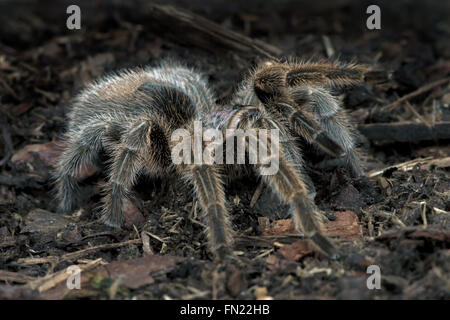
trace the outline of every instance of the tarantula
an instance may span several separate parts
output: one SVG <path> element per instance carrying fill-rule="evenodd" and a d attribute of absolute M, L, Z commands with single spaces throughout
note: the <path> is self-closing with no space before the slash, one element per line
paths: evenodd
<path fill-rule="evenodd" d="M 129 70 L 104 77 L 88 87 L 78 95 L 69 114 L 68 130 L 65 137 L 66 147 L 59 160 L 55 176 L 57 196 L 60 201 L 59 211 L 72 212 L 80 203 L 79 175 L 85 167 L 98 164 L 100 152 L 105 152 L 111 158 L 104 193 L 102 213 L 102 221 L 111 226 L 120 227 L 122 223 L 122 209 L 125 200 L 132 197 L 132 189 L 139 175 L 160 176 L 176 173 L 191 184 L 201 207 L 207 227 L 207 234 L 211 251 L 221 258 L 229 255 L 233 237 L 224 191 L 224 179 L 233 174 L 243 174 L 238 165 L 210 163 L 206 164 L 174 164 L 171 160 L 171 150 L 176 142 L 171 140 L 171 134 L 180 127 L 193 132 L 193 121 L 201 121 L 204 127 L 222 130 L 230 128 L 278 129 L 280 133 L 279 154 L 279 169 L 275 175 L 263 175 L 264 164 L 256 164 L 249 166 L 279 197 L 283 202 L 290 205 L 295 228 L 309 238 L 319 251 L 328 256 L 336 254 L 336 247 L 321 231 L 321 216 L 311 196 L 312 183 L 303 170 L 303 159 L 297 141 L 301 138 L 332 155 L 343 159 L 353 175 L 360 176 L 362 172 L 354 146 L 354 131 L 338 101 L 329 91 L 335 87 L 355 84 L 362 81 L 368 68 L 362 65 L 325 62 L 291 62 L 281 63 L 267 62 L 254 69 L 240 85 L 229 104 L 222 106 L 216 104 L 214 95 L 206 80 L 199 72 L 173 62 L 163 63 L 160 67 Z"/>

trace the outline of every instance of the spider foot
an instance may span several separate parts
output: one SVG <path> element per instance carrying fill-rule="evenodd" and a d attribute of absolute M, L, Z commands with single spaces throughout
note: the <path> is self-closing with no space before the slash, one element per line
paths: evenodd
<path fill-rule="evenodd" d="M 216 260 L 219 264 L 224 265 L 229 265 L 231 264 L 239 268 L 244 268 L 248 266 L 248 263 L 243 259 L 235 255 L 231 249 L 232 248 L 226 247 L 220 247 L 220 248 L 216 250 Z"/>

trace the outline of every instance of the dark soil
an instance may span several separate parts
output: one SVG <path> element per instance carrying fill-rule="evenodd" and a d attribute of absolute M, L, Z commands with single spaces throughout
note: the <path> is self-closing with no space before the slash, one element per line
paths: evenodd
<path fill-rule="evenodd" d="M 74 298 L 78 297 L 128 299 L 250 299 L 271 297 L 279 299 L 450 299 L 450 140 L 435 135 L 429 140 L 404 142 L 362 136 L 359 140 L 367 173 L 416 159 L 423 160 L 407 168 L 395 167 L 370 178 L 371 187 L 360 180 L 351 179 L 344 168 L 336 167 L 333 160 L 306 150 L 309 171 L 317 191 L 315 201 L 332 223 L 346 212 L 353 213 L 362 233 L 348 238 L 345 229 L 334 235 L 342 251 L 338 259 L 330 260 L 309 249 L 302 253 L 289 245 L 303 238 L 299 235 L 265 235 L 263 223 L 288 218 L 289 211 L 265 187 L 253 208 L 250 203 L 259 183 L 255 176 L 230 181 L 227 185 L 227 198 L 237 236 L 235 249 L 246 268 L 215 262 L 208 250 L 199 211 L 188 186 L 171 177 L 155 180 L 142 178 L 136 189 L 136 204 L 146 221 L 128 230 L 116 230 L 98 223 L 102 171 L 83 182 L 85 199 L 80 210 L 69 215 L 55 215 L 57 203 L 51 191 L 51 170 L 58 153 L 58 144 L 65 127 L 65 116 L 73 96 L 86 84 L 105 73 L 122 68 L 156 64 L 163 59 L 177 59 L 201 70 L 207 75 L 221 103 L 226 102 L 239 82 L 250 68 L 267 57 L 259 51 L 241 51 L 212 43 L 209 48 L 190 41 L 182 32 L 158 28 L 132 0 L 123 8 L 113 7 L 109 1 L 79 2 L 82 12 L 82 29 L 70 31 L 65 26 L 65 1 L 48 1 L 43 9 L 39 3 L 16 1 L 0 5 L 0 127 L 0 298 Z M 271 5 L 266 1 L 223 2 L 217 1 L 171 2 L 175 6 L 193 11 L 227 28 L 281 49 L 281 57 L 327 58 L 323 36 L 328 36 L 335 52 L 332 58 L 375 65 L 386 77 L 376 82 L 338 92 L 353 120 L 361 128 L 368 124 L 410 122 L 426 125 L 450 121 L 450 87 L 447 81 L 388 109 L 384 108 L 401 97 L 450 74 L 450 5 L 444 1 L 411 1 L 379 2 L 382 12 L 382 30 L 366 29 L 366 1 L 326 1 L 281 1 Z M 67 291 L 56 283 L 47 289 L 38 286 L 41 277 L 53 275 L 73 264 L 85 265 L 99 258 L 103 259 L 85 276 L 82 290 Z M 368 290 L 367 283 L 369 265 L 379 265 L 382 277 L 380 290 Z M 127 277 L 139 271 L 143 264 L 153 271 L 132 283 Z M 66 254 L 105 244 L 116 244 L 73 257 Z M 153 258 L 143 246 L 145 241 L 155 254 L 168 258 Z M 121 278 L 111 271 L 113 267 L 126 275 Z"/>

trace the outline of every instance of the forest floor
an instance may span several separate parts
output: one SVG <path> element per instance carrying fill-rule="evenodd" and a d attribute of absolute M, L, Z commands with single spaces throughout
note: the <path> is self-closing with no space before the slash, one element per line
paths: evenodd
<path fill-rule="evenodd" d="M 53 7 L 49 4 L 45 15 L 31 5 L 17 11 L 12 4 L 1 10 L 0 59 L 0 298 L 71 299 L 75 298 L 110 299 L 318 299 L 450 299 L 450 42 L 450 22 L 441 18 L 448 8 L 437 2 L 406 2 L 407 17 L 398 13 L 399 8 L 385 8 L 381 30 L 366 30 L 364 2 L 336 1 L 334 6 L 307 8 L 287 2 L 272 8 L 264 1 L 227 5 L 219 1 L 208 1 L 208 5 L 192 5 L 189 9 L 216 22 L 221 30 L 232 30 L 245 36 L 242 48 L 202 29 L 158 28 L 141 8 L 114 10 L 100 0 L 80 8 L 88 12 L 80 30 L 66 30 L 64 0 Z M 218 97 L 218 103 L 225 103 L 248 70 L 269 56 L 352 60 L 376 66 L 386 77 L 381 81 L 343 90 L 337 94 L 361 133 L 359 141 L 362 157 L 372 189 L 350 177 L 344 168 L 336 167 L 332 159 L 305 151 L 308 169 L 317 190 L 315 202 L 328 218 L 326 233 L 340 245 L 340 256 L 333 261 L 315 252 L 304 238 L 292 230 L 288 211 L 267 188 L 259 188 L 258 180 L 251 176 L 229 182 L 225 189 L 236 235 L 235 252 L 245 264 L 245 268 L 217 263 L 209 252 L 198 206 L 190 190 L 174 177 L 155 180 L 142 178 L 137 187 L 137 208 L 131 208 L 128 229 L 113 229 L 99 223 L 100 182 L 104 180 L 104 172 L 98 172 L 82 183 L 85 201 L 75 213 L 56 214 L 57 201 L 52 194 L 51 173 L 59 152 L 58 146 L 65 128 L 65 118 L 72 97 L 89 82 L 110 71 L 144 65 L 155 65 L 167 58 L 180 60 L 206 74 Z M 66 268 L 75 264 L 82 269 L 82 290 L 68 290 Z M 381 274 L 381 288 L 373 291 L 367 287 L 367 268 L 372 265 L 379 266 Z M 256 40 L 259 50 L 245 41 Z"/>

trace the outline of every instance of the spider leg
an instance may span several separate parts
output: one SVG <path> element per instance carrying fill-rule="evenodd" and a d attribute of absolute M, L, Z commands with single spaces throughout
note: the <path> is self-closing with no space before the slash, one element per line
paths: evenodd
<path fill-rule="evenodd" d="M 328 256 L 332 256 L 335 252 L 335 248 L 331 241 L 321 233 L 322 228 L 321 223 L 322 218 L 319 214 L 319 212 L 312 199 L 309 197 L 307 188 L 300 173 L 294 169 L 294 165 L 284 154 L 280 152 L 279 169 L 275 175 L 263 175 L 262 177 L 271 188 L 278 194 L 282 201 L 289 205 L 292 209 L 292 216 L 294 224 L 296 230 L 304 233 L 306 237 L 310 238 L 319 251 Z M 257 166 L 257 171 L 261 176 L 261 166 Z"/>
<path fill-rule="evenodd" d="M 336 98 L 325 89 L 312 87 L 299 87 L 290 90 L 291 97 L 295 100 L 305 100 L 305 96 L 309 96 L 307 105 L 311 112 L 315 114 L 321 126 L 328 136 L 333 137 L 335 142 L 338 144 L 345 154 L 343 158 L 352 175 L 357 177 L 363 175 L 363 171 L 360 164 L 355 146 L 354 140 L 356 135 L 350 123 L 345 110 L 341 109 Z"/>
<path fill-rule="evenodd" d="M 331 155 L 337 157 L 344 156 L 345 152 L 339 143 L 335 141 L 329 133 L 325 130 L 322 127 L 309 113 L 299 109 L 295 110 L 295 108 L 288 116 L 291 126 L 296 134 L 300 136 L 305 138 L 310 144 L 317 144 L 322 150 Z"/>
<path fill-rule="evenodd" d="M 104 189 L 105 195 L 103 201 L 104 202 L 101 220 L 109 226 L 120 227 L 123 219 L 122 210 L 124 204 L 124 200 L 131 198 L 131 189 L 136 182 L 136 178 L 144 166 L 145 160 L 148 156 L 149 142 L 149 137 L 152 127 L 150 121 L 144 120 L 134 124 L 126 135 L 123 136 L 117 148 L 114 149 L 109 177 Z"/>
<path fill-rule="evenodd" d="M 356 84 L 364 81 L 364 75 L 370 70 L 367 66 L 355 64 L 353 63 L 345 64 L 337 62 L 306 62 L 302 63 L 295 63 L 291 64 L 291 68 L 286 75 L 286 84 L 290 87 L 306 85 L 337 87 Z"/>
<path fill-rule="evenodd" d="M 272 140 L 271 135 L 267 135 L 267 143 L 261 143 L 260 139 L 258 145 L 259 150 L 252 149 L 252 144 L 249 143 L 249 152 L 261 154 L 261 150 L 272 159 L 278 159 L 278 170 L 273 174 L 267 174 L 267 166 L 259 161 L 255 166 L 255 171 L 278 195 L 282 201 L 290 206 L 292 210 L 292 217 L 296 231 L 301 231 L 309 238 L 319 251 L 328 256 L 334 256 L 336 249 L 332 242 L 321 233 L 322 227 L 320 213 L 309 194 L 307 186 L 304 181 L 306 180 L 300 170 L 298 170 L 289 152 L 290 147 L 289 142 L 293 140 L 288 137 L 283 137 L 283 144 Z M 279 128 L 275 120 L 267 118 L 261 110 L 260 117 L 251 124 L 245 129 L 253 128 L 258 130 L 261 129 L 269 130 Z M 246 121 L 241 122 L 246 124 Z"/>
<path fill-rule="evenodd" d="M 87 125 L 81 133 L 75 132 L 69 132 L 67 135 L 67 145 L 58 161 L 58 165 L 55 174 L 55 186 L 56 196 L 60 201 L 58 210 L 62 212 L 71 212 L 79 206 L 80 202 L 80 190 L 78 180 L 82 171 L 89 166 L 97 164 L 100 150 L 102 149 L 102 139 L 105 128 L 103 122 L 91 125 Z"/>
<path fill-rule="evenodd" d="M 322 62 L 305 62 L 297 63 L 293 62 L 289 63 L 269 65 L 262 65 L 255 73 L 255 88 L 261 88 L 263 92 L 273 92 L 274 88 L 282 85 L 286 87 L 309 86 L 341 87 L 343 86 L 352 85 L 363 82 L 365 75 L 372 70 L 367 66 L 353 63 L 327 62 Z"/>
<path fill-rule="evenodd" d="M 183 160 L 185 156 L 184 152 L 190 153 L 188 159 L 194 158 L 194 163 L 184 160 L 183 162 L 173 161 L 176 170 L 193 188 L 193 192 L 199 203 L 204 221 L 206 226 L 206 233 L 210 250 L 219 260 L 224 260 L 232 256 L 230 248 L 233 241 L 233 232 L 228 211 L 226 205 L 226 201 L 221 170 L 221 165 L 215 163 L 195 162 L 197 152 L 203 153 L 203 151 L 208 145 L 209 141 L 202 141 L 202 145 L 196 145 L 195 140 L 195 120 L 187 125 L 187 133 L 185 137 L 189 140 L 189 145 L 185 151 L 183 148 Z M 172 136 L 170 145 L 173 157 L 173 153 L 179 142 L 179 141 Z"/>
<path fill-rule="evenodd" d="M 333 135 L 330 135 L 328 131 L 323 129 L 317 120 L 299 107 L 310 101 L 311 97 L 310 90 L 303 89 L 301 79 L 302 72 L 290 73 L 296 70 L 303 70 L 306 75 L 316 74 L 316 73 L 326 78 L 325 68 L 328 66 L 331 71 L 333 64 L 278 64 L 270 67 L 264 67 L 256 71 L 254 77 L 254 91 L 260 101 L 269 109 L 277 109 L 290 121 L 292 129 L 299 135 L 304 138 L 310 143 L 315 143 L 325 152 L 333 156 L 339 157 L 343 155 L 345 151 L 339 142 L 335 140 Z M 348 70 L 358 70 L 356 65 Z M 307 72 L 307 70 L 314 70 L 314 72 Z"/>
<path fill-rule="evenodd" d="M 344 156 L 345 152 L 339 144 L 323 129 L 318 121 L 311 115 L 307 112 L 298 108 L 293 101 L 284 102 L 278 101 L 276 102 L 269 102 L 265 104 L 269 109 L 276 110 L 286 118 L 284 119 L 289 119 L 290 126 L 297 135 L 306 139 L 311 144 L 316 144 L 325 152 L 333 156 L 338 157 Z M 245 107 L 247 109 L 252 108 L 256 108 L 254 107 Z M 240 114 L 238 112 L 235 117 Z M 244 113 L 244 110 L 239 111 Z M 241 118 L 239 121 L 243 121 Z"/>
<path fill-rule="evenodd" d="M 311 141 L 310 129 L 305 124 L 318 131 L 316 140 L 321 148 L 329 153 L 334 149 L 338 155 L 345 153 L 344 159 L 353 176 L 362 176 L 363 173 L 354 147 L 354 134 L 344 111 L 340 109 L 338 101 L 326 90 L 312 86 L 336 86 L 361 82 L 365 72 L 370 70 L 366 67 L 352 64 L 346 65 L 335 63 L 304 63 L 302 64 L 283 64 L 262 68 L 255 72 L 254 90 L 259 99 L 267 106 L 276 105 L 280 102 L 298 106 L 299 113 L 293 113 L 290 119 L 294 121 L 297 133 L 303 136 Z M 311 117 L 307 118 L 307 113 L 301 111 L 303 105 L 313 106 L 312 110 L 316 115 L 315 119 Z M 319 124 L 320 130 L 314 125 L 314 121 Z M 332 145 L 331 141 L 338 145 L 338 149 Z M 295 103 L 288 103 L 291 98 Z"/>
<path fill-rule="evenodd" d="M 210 248 L 212 252 L 216 254 L 221 259 L 225 259 L 230 253 L 230 245 L 232 244 L 233 236 L 229 215 L 226 205 L 225 195 L 223 185 L 223 180 L 216 165 L 209 165 L 204 164 L 200 165 L 192 165 L 179 167 L 184 177 L 188 179 L 194 187 L 194 191 L 198 199 L 207 228 L 206 230 Z"/>
<path fill-rule="evenodd" d="M 254 82 L 254 90 L 261 102 L 265 103 L 269 100 L 274 98 L 281 97 L 287 93 L 287 89 L 300 86 L 337 87 L 356 84 L 364 81 L 364 75 L 371 70 L 367 66 L 350 63 L 344 64 L 337 62 L 304 62 L 302 63 L 287 63 L 270 65 L 264 64 L 258 68 L 253 74 Z"/>
<path fill-rule="evenodd" d="M 355 177 L 364 177 L 363 169 L 362 169 L 357 150 L 355 147 L 354 138 L 355 134 L 352 128 L 349 124 L 348 118 L 344 110 L 339 110 L 333 117 L 329 117 L 321 119 L 320 122 L 323 127 L 328 133 L 330 135 L 334 136 L 339 144 L 345 151 L 345 155 L 343 159 L 346 165 L 350 169 L 350 173 Z"/>

